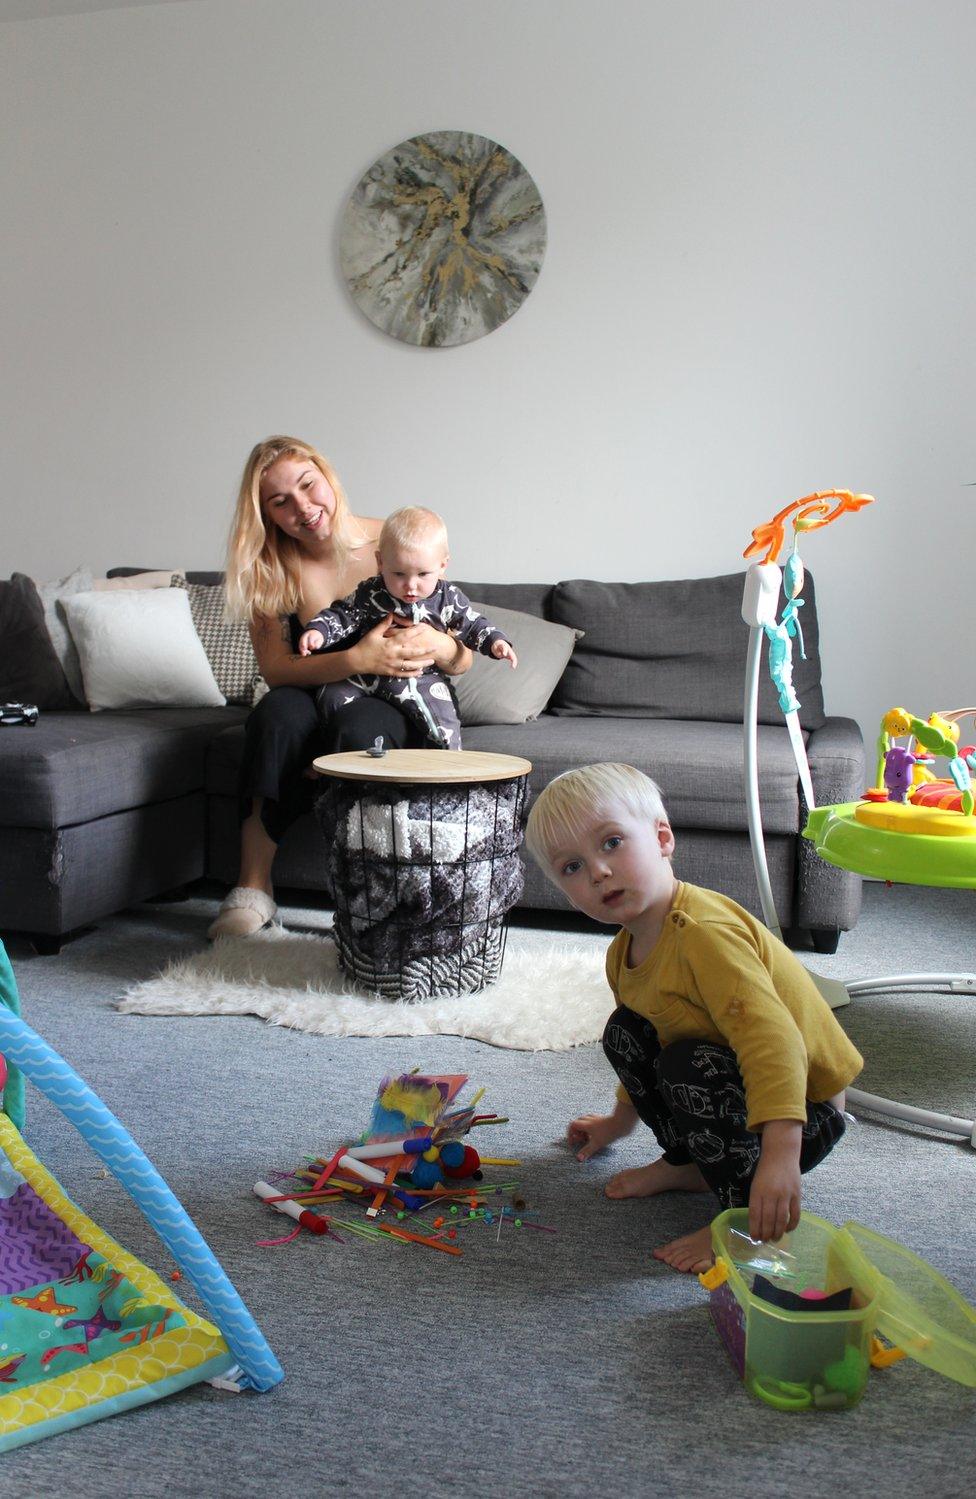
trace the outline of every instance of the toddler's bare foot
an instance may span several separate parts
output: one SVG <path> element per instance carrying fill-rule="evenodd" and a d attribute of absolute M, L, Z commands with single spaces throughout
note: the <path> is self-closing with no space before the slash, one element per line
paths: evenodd
<path fill-rule="evenodd" d="M 711 1235 L 710 1226 L 706 1225 L 702 1229 L 658 1247 L 652 1252 L 654 1257 L 684 1273 L 699 1273 L 708 1270 L 714 1263 L 714 1256 L 711 1245 Z"/>
<path fill-rule="evenodd" d="M 693 1163 L 674 1165 L 661 1158 L 644 1167 L 626 1169 L 615 1174 L 607 1183 L 604 1190 L 607 1197 L 617 1199 L 652 1196 L 659 1193 L 678 1190 L 689 1191 L 708 1191 L 708 1187 L 697 1165 Z"/>

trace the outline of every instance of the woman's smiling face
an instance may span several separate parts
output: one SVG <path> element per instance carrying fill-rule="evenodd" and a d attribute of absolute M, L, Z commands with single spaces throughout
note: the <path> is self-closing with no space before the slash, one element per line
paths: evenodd
<path fill-rule="evenodd" d="M 306 545 L 329 538 L 336 507 L 336 496 L 328 481 L 313 461 L 299 457 L 283 456 L 270 466 L 261 477 L 259 492 L 263 511 L 283 533 Z"/>

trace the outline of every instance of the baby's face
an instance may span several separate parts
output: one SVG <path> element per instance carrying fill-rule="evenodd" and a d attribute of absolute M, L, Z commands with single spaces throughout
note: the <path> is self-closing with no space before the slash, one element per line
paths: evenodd
<path fill-rule="evenodd" d="M 443 546 L 420 543 L 404 548 L 394 548 L 377 552 L 377 563 L 386 588 L 393 597 L 404 603 L 415 603 L 427 598 L 434 592 L 446 569 L 448 558 Z"/>

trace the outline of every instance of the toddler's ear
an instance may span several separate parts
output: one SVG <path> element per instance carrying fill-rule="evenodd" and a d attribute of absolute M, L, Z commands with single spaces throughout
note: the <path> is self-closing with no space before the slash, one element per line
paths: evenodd
<path fill-rule="evenodd" d="M 673 856 L 675 845 L 675 837 L 670 825 L 667 821 L 659 821 L 656 830 L 659 846 L 663 857 L 669 859 Z"/>

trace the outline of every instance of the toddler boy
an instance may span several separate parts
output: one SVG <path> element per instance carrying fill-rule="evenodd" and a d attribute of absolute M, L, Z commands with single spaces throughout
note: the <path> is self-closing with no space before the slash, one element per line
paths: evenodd
<path fill-rule="evenodd" d="M 663 1155 L 645 1167 L 617 1172 L 604 1188 L 609 1198 L 643 1197 L 670 1190 L 712 1191 L 723 1208 L 748 1206 L 750 1236 L 773 1241 L 798 1224 L 802 1175 L 823 1160 L 844 1132 L 844 1091 L 862 1069 L 862 1060 L 798 959 L 762 924 L 728 897 L 676 880 L 671 863 L 675 842 L 656 783 L 631 766 L 607 763 L 569 771 L 550 782 L 531 808 L 525 837 L 530 853 L 576 908 L 593 918 L 622 927 L 607 952 L 606 975 L 617 1005 L 606 1025 L 602 1046 L 619 1079 L 616 1105 L 609 1115 L 587 1114 L 570 1122 L 567 1137 L 582 1161 L 632 1130 L 639 1118 L 653 1130 Z M 708 1226 L 655 1249 L 654 1256 L 682 1271 L 697 1272 L 714 1263 Z"/>

